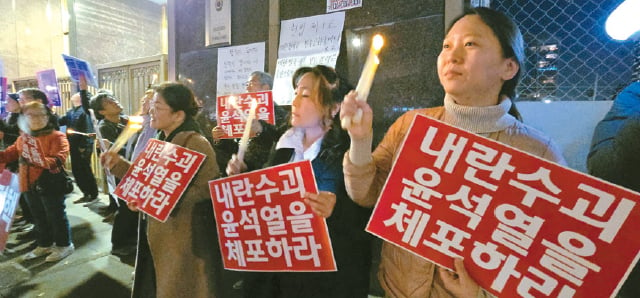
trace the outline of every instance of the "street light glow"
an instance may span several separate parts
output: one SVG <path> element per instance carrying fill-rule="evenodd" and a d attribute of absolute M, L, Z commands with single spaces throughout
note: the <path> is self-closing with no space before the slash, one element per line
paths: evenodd
<path fill-rule="evenodd" d="M 640 14 L 640 0 L 625 0 L 610 14 L 605 23 L 605 29 L 607 33 L 611 38 L 622 41 L 626 40 L 635 34 L 636 32 L 640 31 L 640 18 L 638 17 Z"/>

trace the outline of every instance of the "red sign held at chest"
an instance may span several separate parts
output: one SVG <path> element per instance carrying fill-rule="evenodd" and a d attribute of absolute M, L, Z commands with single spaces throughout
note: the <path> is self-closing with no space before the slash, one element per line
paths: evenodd
<path fill-rule="evenodd" d="M 247 271 L 337 271 L 325 219 L 313 214 L 310 207 L 303 202 L 304 193 L 318 193 L 310 161 L 303 161 L 287 164 L 216 180 L 209 182 L 218 231 L 218 235 L 225 269 Z"/>
<path fill-rule="evenodd" d="M 465 266 L 472 276 L 483 288 L 500 297 L 609 297 L 615 295 L 640 256 L 640 238 L 636 233 L 640 225 L 639 194 L 531 155 L 486 138 L 453 127 L 418 114 L 402 146 L 367 227 L 367 231 L 435 263 L 453 269 L 452 257 L 465 258 Z"/>
<path fill-rule="evenodd" d="M 131 165 L 129 169 L 116 188 L 113 194 L 126 201 L 140 201 L 138 209 L 148 215 L 162 222 L 166 220 L 191 181 L 204 161 L 206 155 L 177 145 L 154 139 L 150 139 L 143 151 Z"/>

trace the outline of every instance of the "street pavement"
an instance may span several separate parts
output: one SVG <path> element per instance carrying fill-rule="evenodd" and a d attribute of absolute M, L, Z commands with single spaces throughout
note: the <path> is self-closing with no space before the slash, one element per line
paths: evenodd
<path fill-rule="evenodd" d="M 110 254 L 111 246 L 110 240 L 112 225 L 102 221 L 104 217 L 99 214 L 99 207 L 108 205 L 108 197 L 100 194 L 100 201 L 85 207 L 81 204 L 72 203 L 83 195 L 77 189 L 66 198 L 67 214 L 70 222 L 75 252 L 59 262 L 51 263 L 44 262 L 44 256 L 30 261 L 23 260 L 23 256 L 36 247 L 34 237 L 24 237 L 26 233 L 13 230 L 9 237 L 5 251 L 0 256 L 0 297 L 130 297 L 133 273 L 134 256 L 129 256 L 122 258 Z"/>

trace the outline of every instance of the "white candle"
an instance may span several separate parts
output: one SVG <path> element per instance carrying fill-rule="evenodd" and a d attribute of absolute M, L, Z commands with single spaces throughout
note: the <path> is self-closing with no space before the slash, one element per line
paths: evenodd
<path fill-rule="evenodd" d="M 370 50 L 366 60 L 359 80 L 356 89 L 357 97 L 355 98 L 359 101 L 366 101 L 378 66 L 380 61 L 377 55 L 384 44 L 384 40 L 380 34 L 374 36 Z M 362 110 L 359 109 L 353 117 L 343 117 L 341 124 L 344 129 L 348 129 L 352 123 L 360 123 L 362 115 Z"/>
<path fill-rule="evenodd" d="M 252 123 L 254 121 L 256 113 L 256 109 L 258 104 L 257 100 L 254 98 L 251 103 L 249 114 L 246 120 L 245 129 L 244 127 L 243 135 L 240 141 L 237 156 L 238 160 L 243 161 L 246 150 L 248 146 L 249 139 L 251 131 Z"/>
<path fill-rule="evenodd" d="M 109 149 L 109 151 L 118 152 L 127 142 L 130 138 L 142 128 L 143 118 L 140 116 L 131 116 L 125 128 L 112 145 Z"/>

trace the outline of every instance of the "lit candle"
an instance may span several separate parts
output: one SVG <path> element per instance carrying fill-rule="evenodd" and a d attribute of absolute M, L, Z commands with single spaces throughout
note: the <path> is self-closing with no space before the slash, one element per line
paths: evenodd
<path fill-rule="evenodd" d="M 112 145 L 108 150 L 112 152 L 117 152 L 126 144 L 129 139 L 139 131 L 142 127 L 143 117 L 139 116 L 131 116 L 125 128 Z"/>
<path fill-rule="evenodd" d="M 244 127 L 243 135 L 240 141 L 237 156 L 238 160 L 243 161 L 244 155 L 246 151 L 248 145 L 252 124 L 255 118 L 256 113 L 256 109 L 258 104 L 257 100 L 254 98 L 251 103 L 249 114 L 246 120 L 245 129 Z"/>
<path fill-rule="evenodd" d="M 373 38 L 372 44 L 356 88 L 357 97 L 355 98 L 359 101 L 366 101 L 378 66 L 380 61 L 377 55 L 384 44 L 384 39 L 380 34 L 376 34 Z M 344 129 L 348 129 L 352 123 L 360 123 L 362 115 L 362 110 L 358 109 L 356 113 L 353 117 L 343 117 L 341 124 Z"/>
<path fill-rule="evenodd" d="M 77 131 L 75 131 L 75 130 L 71 128 L 67 128 L 66 132 L 68 136 L 69 135 L 74 134 L 81 135 L 89 137 L 93 136 L 90 134 Z"/>

